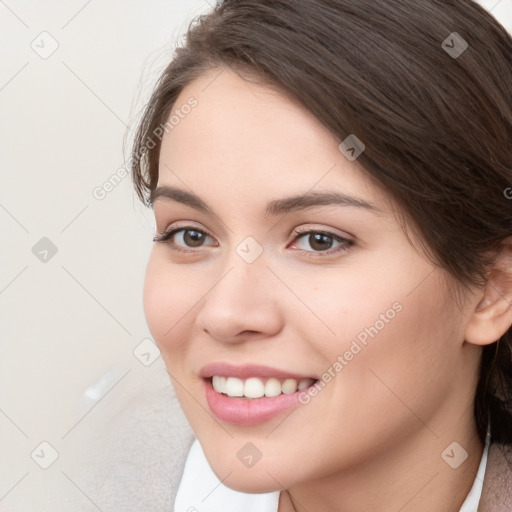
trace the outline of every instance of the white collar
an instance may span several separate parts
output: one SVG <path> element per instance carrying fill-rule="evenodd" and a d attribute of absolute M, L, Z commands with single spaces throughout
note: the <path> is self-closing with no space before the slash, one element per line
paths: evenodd
<path fill-rule="evenodd" d="M 230 489 L 221 482 L 214 473 L 208 463 L 199 441 L 195 439 L 188 454 L 179 488 L 178 489 L 173 512 L 241 512 L 277 512 L 280 491 L 258 494 L 244 493 Z M 474 483 L 459 512 L 477 512 L 478 505 L 481 496 L 490 443 L 490 439 L 488 435 L 483 453 Z"/>

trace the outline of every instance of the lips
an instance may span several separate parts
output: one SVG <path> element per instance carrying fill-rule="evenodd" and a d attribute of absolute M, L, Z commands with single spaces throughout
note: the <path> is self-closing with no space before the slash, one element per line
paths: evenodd
<path fill-rule="evenodd" d="M 268 421 L 286 410 L 299 405 L 299 393 L 313 385 L 319 379 L 315 377 L 264 366 L 252 365 L 245 365 L 237 366 L 226 363 L 211 363 L 201 369 L 200 374 L 203 379 L 206 399 L 212 413 L 218 418 L 229 423 L 240 425 L 254 425 Z"/>

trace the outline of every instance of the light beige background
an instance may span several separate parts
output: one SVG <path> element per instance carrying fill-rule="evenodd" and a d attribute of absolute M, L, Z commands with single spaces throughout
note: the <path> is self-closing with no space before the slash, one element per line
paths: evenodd
<path fill-rule="evenodd" d="M 185 442 L 191 435 L 174 399 L 162 360 L 152 345 L 142 310 L 142 282 L 154 227 L 150 213 L 139 206 L 128 176 L 100 200 L 92 194 L 124 165 L 123 142 L 137 119 L 159 72 L 170 59 L 174 45 L 194 16 L 210 9 L 215 0 L 174 0 L 118 1 L 110 0 L 30 1 L 0 0 L 0 233 L 0 511 L 171 510 L 166 491 L 170 475 L 181 461 L 172 460 L 172 442 Z M 512 32 L 512 0 L 481 0 L 483 4 Z M 44 263 L 44 245 L 37 256 L 31 251 L 44 236 L 58 248 Z"/>

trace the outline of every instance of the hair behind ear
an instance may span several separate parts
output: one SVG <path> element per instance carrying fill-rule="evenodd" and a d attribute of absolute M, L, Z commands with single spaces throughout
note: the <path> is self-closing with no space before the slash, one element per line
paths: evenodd
<path fill-rule="evenodd" d="M 484 347 L 482 357 L 479 382 L 477 387 L 474 412 L 481 440 L 489 427 L 492 441 L 502 444 L 512 444 L 512 327 L 510 323 L 507 331 L 495 342 Z M 508 237 L 501 245 L 495 259 L 493 267 L 489 273 L 489 283 L 501 300 L 508 303 L 509 317 L 512 313 L 512 237 Z"/>
<path fill-rule="evenodd" d="M 480 438 L 484 439 L 489 427 L 492 442 L 503 444 L 512 444 L 511 420 L 512 416 L 512 332 L 510 328 L 498 341 L 483 348 L 479 383 L 476 392 L 474 413 Z"/>

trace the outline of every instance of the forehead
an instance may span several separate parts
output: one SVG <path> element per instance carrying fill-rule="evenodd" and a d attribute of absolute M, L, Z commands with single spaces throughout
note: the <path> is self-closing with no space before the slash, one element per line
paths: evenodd
<path fill-rule="evenodd" d="M 340 141 L 309 111 L 277 87 L 265 85 L 255 80 L 248 81 L 229 69 L 223 68 L 208 73 L 185 87 L 172 108 L 174 114 L 193 99 L 196 107 L 184 109 L 178 123 L 164 136 L 161 147 L 158 185 L 187 185 L 200 195 L 226 197 L 227 193 L 244 195 L 249 191 L 274 197 L 288 193 L 304 193 L 309 190 L 335 190 L 350 194 L 363 195 L 374 203 L 386 202 L 387 196 L 373 184 L 357 162 L 351 162 L 337 149 Z"/>

